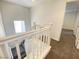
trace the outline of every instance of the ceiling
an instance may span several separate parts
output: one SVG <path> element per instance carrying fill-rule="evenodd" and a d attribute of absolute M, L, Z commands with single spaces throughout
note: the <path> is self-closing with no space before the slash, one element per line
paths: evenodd
<path fill-rule="evenodd" d="M 12 3 L 13 3 L 27 7 L 31 7 L 41 2 L 41 1 L 45 1 L 43 0 L 3 0 L 1 1 L 6 1 Z M 79 1 L 75 1 L 73 2 L 68 2 L 66 8 L 67 11 L 74 11 L 79 9 Z M 69 0 L 69 1 L 70 1 L 71 0 Z"/>
<path fill-rule="evenodd" d="M 1 0 L 4 1 L 17 4 L 20 5 L 27 7 L 31 7 L 35 5 L 40 3 L 41 2 L 45 0 Z"/>
<path fill-rule="evenodd" d="M 31 7 L 32 5 L 32 0 L 1 0 L 4 1 L 17 4 L 20 5 L 28 7 Z M 33 1 L 34 1 L 35 0 L 33 0 Z"/>

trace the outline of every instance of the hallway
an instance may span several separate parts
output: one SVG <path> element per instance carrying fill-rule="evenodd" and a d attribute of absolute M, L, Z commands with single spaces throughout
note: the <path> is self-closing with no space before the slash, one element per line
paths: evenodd
<path fill-rule="evenodd" d="M 61 36 L 61 41 L 59 42 L 55 42 L 57 41 L 52 40 L 51 45 L 52 46 L 51 50 L 46 58 L 47 59 L 79 59 L 79 49 L 78 51 L 75 47 L 75 38 L 73 34 L 72 35 L 72 31 L 67 30 L 63 30 Z"/>

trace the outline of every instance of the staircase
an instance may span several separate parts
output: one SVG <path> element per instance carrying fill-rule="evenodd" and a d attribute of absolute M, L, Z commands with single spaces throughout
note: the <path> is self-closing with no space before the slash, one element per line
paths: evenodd
<path fill-rule="evenodd" d="M 8 37 L 1 38 L 0 41 L 0 59 L 44 59 L 50 50 L 51 49 L 50 42 L 51 41 L 50 36 L 51 35 L 50 32 L 51 28 L 50 30 L 50 26 L 46 26 L 48 27 L 43 27 L 38 29 L 34 29 L 34 30 L 28 32 L 22 33 Z"/>

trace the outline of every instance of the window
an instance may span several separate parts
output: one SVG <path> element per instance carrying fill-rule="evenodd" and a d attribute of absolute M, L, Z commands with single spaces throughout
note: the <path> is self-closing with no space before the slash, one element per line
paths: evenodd
<path fill-rule="evenodd" d="M 14 21 L 14 26 L 16 34 L 17 33 L 25 32 L 25 22 L 23 21 Z"/>

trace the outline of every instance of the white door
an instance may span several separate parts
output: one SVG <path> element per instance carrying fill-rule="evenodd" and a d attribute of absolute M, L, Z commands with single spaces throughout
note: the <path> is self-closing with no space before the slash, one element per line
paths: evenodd
<path fill-rule="evenodd" d="M 75 24 L 74 33 L 77 38 L 77 33 L 79 30 L 78 31 L 79 27 L 79 12 L 77 15 L 77 19 Z"/>
<path fill-rule="evenodd" d="M 76 37 L 75 45 L 78 50 L 79 48 L 79 13 L 78 11 L 77 18 L 75 25 L 74 33 Z"/>

